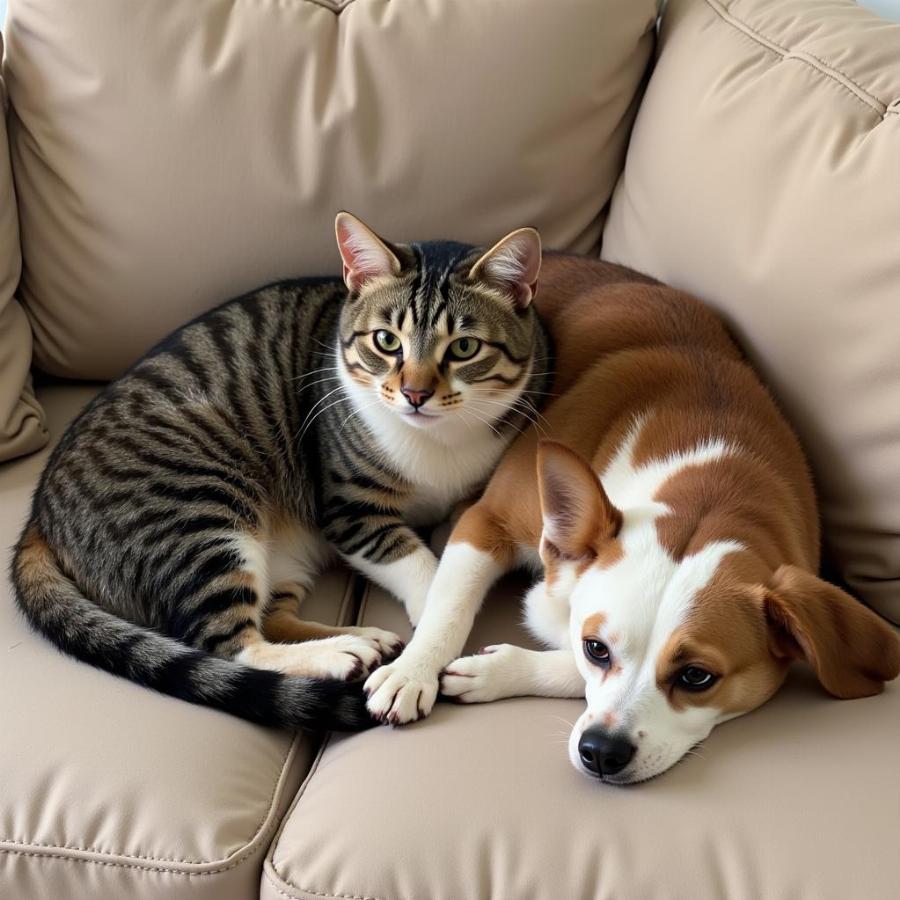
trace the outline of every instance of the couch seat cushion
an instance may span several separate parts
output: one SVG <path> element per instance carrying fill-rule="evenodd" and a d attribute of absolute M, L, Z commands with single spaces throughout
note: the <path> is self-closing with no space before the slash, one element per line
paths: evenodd
<path fill-rule="evenodd" d="M 775 700 L 753 714 L 720 726 L 699 750 L 660 778 L 634 787 L 611 787 L 588 780 L 569 765 L 565 744 L 570 724 L 582 710 L 581 702 L 528 698 L 468 707 L 439 704 L 429 719 L 401 729 L 379 728 L 363 734 L 330 739 L 300 793 L 266 859 L 262 895 L 266 900 L 339 898 L 343 900 L 488 900 L 492 898 L 681 898 L 695 900 L 738 898 L 845 900 L 849 897 L 882 900 L 897 897 L 896 840 L 900 830 L 900 780 L 897 776 L 897 747 L 900 742 L 900 684 L 890 685 L 883 696 L 845 703 L 827 698 L 806 671 L 798 670 Z M 481 614 L 470 647 L 521 637 L 517 622 L 522 583 L 507 582 Z M 372 590 L 364 610 L 365 621 L 400 630 L 403 617 L 397 603 Z"/>
<path fill-rule="evenodd" d="M 284 732 L 263 729 L 220 713 L 161 696 L 64 656 L 28 629 L 16 610 L 7 577 L 8 549 L 0 585 L 0 856 L 0 897 L 16 900 L 121 900 L 125 897 L 251 898 L 257 895 L 263 853 L 311 759 L 313 743 Z M 16 539 L 27 513 L 29 499 L 47 452 L 0 466 L 0 544 L 9 549 Z M 54 439 L 97 389 L 61 385 L 39 391 Z M 310 600 L 310 617 L 335 623 L 351 602 L 347 574 L 331 573 Z"/>

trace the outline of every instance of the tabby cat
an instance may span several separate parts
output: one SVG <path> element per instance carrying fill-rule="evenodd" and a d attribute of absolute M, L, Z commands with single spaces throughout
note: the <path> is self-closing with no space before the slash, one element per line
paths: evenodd
<path fill-rule="evenodd" d="M 444 519 L 452 506 L 481 486 L 513 436 L 535 415 L 531 399 L 540 396 L 548 380 L 546 339 L 530 304 L 540 264 L 540 241 L 534 229 L 516 230 L 487 251 L 455 243 L 388 244 L 347 212 L 335 219 L 344 277 L 281 282 L 227 303 L 176 331 L 94 399 L 64 435 L 42 475 L 12 566 L 19 604 L 31 624 L 68 654 L 157 690 L 270 726 L 353 729 L 370 724 L 358 679 L 402 647 L 396 635 L 373 628 L 336 628 L 299 620 L 298 605 L 333 552 L 402 599 L 414 624 L 420 615 L 437 560 L 413 528 Z"/>

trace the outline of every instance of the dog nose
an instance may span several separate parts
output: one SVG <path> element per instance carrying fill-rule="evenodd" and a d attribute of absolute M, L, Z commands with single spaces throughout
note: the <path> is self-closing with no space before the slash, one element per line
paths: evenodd
<path fill-rule="evenodd" d="M 600 729 L 591 728 L 584 731 L 578 743 L 578 751 L 582 764 L 587 771 L 599 777 L 615 774 L 623 770 L 633 758 L 636 748 L 628 739 L 622 736 L 610 734 Z"/>
<path fill-rule="evenodd" d="M 413 389 L 402 385 L 401 391 L 410 405 L 417 409 L 424 405 L 427 400 L 433 395 L 434 390 L 429 390 Z"/>

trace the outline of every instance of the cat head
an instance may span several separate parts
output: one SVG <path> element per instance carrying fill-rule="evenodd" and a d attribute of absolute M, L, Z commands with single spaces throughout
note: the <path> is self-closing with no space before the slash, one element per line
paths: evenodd
<path fill-rule="evenodd" d="M 411 429 L 428 429 L 435 437 L 455 435 L 463 439 L 472 429 L 490 427 L 509 413 L 520 397 L 534 369 L 534 350 L 538 326 L 532 306 L 541 262 L 541 245 L 538 233 L 532 227 L 515 230 L 488 249 L 449 242 L 428 242 L 405 245 L 387 243 L 353 215 L 343 212 L 336 217 L 335 227 L 348 296 L 341 313 L 339 359 L 344 383 L 358 408 L 368 410 L 367 419 L 381 425 L 386 417 Z"/>

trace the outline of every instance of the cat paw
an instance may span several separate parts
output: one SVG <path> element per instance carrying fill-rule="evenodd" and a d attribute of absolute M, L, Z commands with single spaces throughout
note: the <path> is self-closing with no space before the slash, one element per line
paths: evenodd
<path fill-rule="evenodd" d="M 365 626 L 367 627 L 350 627 L 346 629 L 346 633 L 369 641 L 379 652 L 383 661 L 398 657 L 405 646 L 405 642 L 395 633 L 378 628 Z"/>
<path fill-rule="evenodd" d="M 382 663 L 382 653 L 379 643 L 367 637 L 350 634 L 343 634 L 311 641 L 295 645 L 298 655 L 297 668 L 290 673 L 312 677 L 350 681 L 365 677 Z"/>
<path fill-rule="evenodd" d="M 396 662 L 377 669 L 365 682 L 364 689 L 368 696 L 367 708 L 372 717 L 384 724 L 399 725 L 410 723 L 428 715 L 433 707 L 438 693 L 438 676 L 430 667 L 402 662 L 402 658 Z"/>
<path fill-rule="evenodd" d="M 518 648 L 508 644 L 487 646 L 478 651 L 476 655 L 458 658 L 449 664 L 443 671 L 440 678 L 440 693 L 461 703 L 478 703 L 489 702 L 510 696 L 511 686 L 515 678 L 515 655 Z"/>
<path fill-rule="evenodd" d="M 238 662 L 259 668 L 277 671 L 290 675 L 345 681 L 350 681 L 366 676 L 381 663 L 382 654 L 377 643 L 367 638 L 349 634 L 342 634 L 336 636 L 296 643 L 275 643 L 261 642 L 245 648 L 236 658 Z"/>

